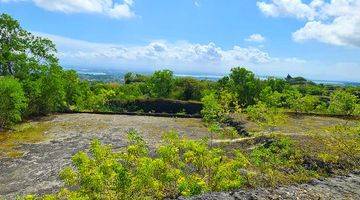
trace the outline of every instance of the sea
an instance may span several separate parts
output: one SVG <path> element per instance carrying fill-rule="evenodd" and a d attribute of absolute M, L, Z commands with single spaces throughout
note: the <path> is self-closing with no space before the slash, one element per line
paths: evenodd
<path fill-rule="evenodd" d="M 111 71 L 107 72 L 101 71 L 77 70 L 81 77 L 81 75 L 95 76 L 97 77 L 106 76 L 107 80 L 111 80 L 111 76 L 112 77 L 120 82 L 123 82 L 122 78 L 118 78 L 123 76 L 126 72 L 117 72 Z M 307 79 L 317 84 L 331 85 L 340 86 L 360 86 L 360 82 L 348 81 L 323 80 L 319 80 Z M 216 81 L 225 76 L 221 75 L 217 75 L 197 74 L 176 74 L 175 72 L 174 76 L 179 77 L 192 77 L 201 80 L 205 80 Z M 284 77 L 272 76 L 256 76 L 262 80 L 264 80 L 270 77 L 282 78 L 286 78 Z M 135 73 L 146 74 L 151 74 L 151 72 L 137 72 Z"/>

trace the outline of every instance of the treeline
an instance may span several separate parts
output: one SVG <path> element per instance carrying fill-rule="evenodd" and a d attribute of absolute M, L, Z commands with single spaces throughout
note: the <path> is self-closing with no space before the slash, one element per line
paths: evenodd
<path fill-rule="evenodd" d="M 52 112 L 68 110 L 73 104 L 79 104 L 88 97 L 87 92 L 88 85 L 80 81 L 75 71 L 64 71 L 59 64 L 56 54 L 56 50 L 55 46 L 50 40 L 35 36 L 29 32 L 20 27 L 19 23 L 6 14 L 0 15 L 0 111 L 0 127 L 8 127 L 19 121 L 24 117 L 48 114 Z"/>
<path fill-rule="evenodd" d="M 311 113 L 341 115 L 360 115 L 360 87 L 345 87 L 322 85 L 318 85 L 299 77 L 294 78 L 288 77 L 284 79 L 272 78 L 265 80 L 261 80 L 252 73 L 244 68 L 233 68 L 228 76 L 226 76 L 216 83 L 216 89 L 209 92 L 203 99 L 204 108 L 202 112 L 205 121 L 212 122 L 226 121 L 226 119 L 230 114 L 235 112 L 246 113 L 248 117 L 258 122 L 273 122 L 279 118 L 283 118 L 284 111 L 289 111 L 297 113 Z"/>
<path fill-rule="evenodd" d="M 56 49 L 52 41 L 34 35 L 23 29 L 17 21 L 7 14 L 1 14 L 0 20 L 0 127 L 9 127 L 13 124 L 22 120 L 21 118 L 71 110 L 111 112 L 115 111 L 160 112 L 156 109 L 146 108 L 142 104 L 148 100 L 153 107 L 154 102 L 159 102 L 159 107 L 166 105 L 161 101 L 153 101 L 157 99 L 177 100 L 203 102 L 204 106 L 203 114 L 205 119 L 219 118 L 223 113 L 246 109 L 250 106 L 261 107 L 266 110 L 272 110 L 266 108 L 281 108 L 297 112 L 310 112 L 355 115 L 360 113 L 359 99 L 360 95 L 360 87 L 345 87 L 318 85 L 301 77 L 293 77 L 289 76 L 284 79 L 270 78 L 266 80 L 261 80 L 252 73 L 244 68 L 233 68 L 230 74 L 217 81 L 200 80 L 189 77 L 175 77 L 172 71 L 166 70 L 157 71 L 153 74 L 148 76 L 134 73 L 127 73 L 124 77 L 124 84 L 116 83 L 109 83 L 81 80 L 76 72 L 72 70 L 63 70 L 56 56 Z M 172 109 L 183 112 L 182 106 Z M 139 101 L 142 105 L 134 105 Z"/>
<path fill-rule="evenodd" d="M 1 14 L 0 19 L 0 122 L 0 127 L 7 128 L 27 117 L 45 115 L 54 112 L 61 112 L 69 110 L 88 111 L 106 111 L 111 110 L 109 103 L 112 100 L 131 101 L 136 99 L 159 98 L 186 100 L 195 100 L 200 101 L 203 91 L 211 86 L 209 81 L 201 81 L 191 78 L 174 78 L 173 73 L 167 70 L 155 72 L 152 76 L 144 77 L 130 73 L 125 76 L 127 84 L 121 85 L 117 83 L 109 83 L 82 81 L 74 70 L 63 70 L 56 56 L 56 47 L 50 40 L 36 36 L 23 29 L 17 21 L 7 14 Z"/>

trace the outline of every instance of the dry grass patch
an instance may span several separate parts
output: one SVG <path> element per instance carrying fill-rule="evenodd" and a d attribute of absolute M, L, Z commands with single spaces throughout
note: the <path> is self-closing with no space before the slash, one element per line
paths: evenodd
<path fill-rule="evenodd" d="M 15 158 L 23 156 L 23 152 L 20 149 L 21 144 L 36 143 L 46 140 L 48 136 L 47 136 L 46 132 L 51 126 L 51 122 L 29 122 L 15 126 L 13 130 L 6 131 L 0 133 L 0 158 L 6 157 Z"/>

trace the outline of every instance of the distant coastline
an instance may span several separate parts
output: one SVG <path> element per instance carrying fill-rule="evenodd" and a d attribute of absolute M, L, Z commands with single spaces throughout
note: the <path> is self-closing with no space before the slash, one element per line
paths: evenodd
<path fill-rule="evenodd" d="M 111 79 L 111 77 L 118 80 L 118 79 L 123 76 L 126 72 L 117 71 L 111 70 L 99 71 L 95 70 L 79 69 L 74 69 L 75 70 L 81 75 L 88 76 L 104 76 L 109 77 L 106 79 Z M 341 81 L 331 80 L 327 80 L 307 79 L 317 84 L 331 85 L 342 86 L 360 86 L 360 82 L 352 81 Z M 175 73 L 174 75 L 178 77 L 192 77 L 201 80 L 207 80 L 216 81 L 222 78 L 225 75 L 215 75 L 197 74 L 193 74 Z M 275 76 L 263 76 L 259 75 L 257 76 L 261 79 L 266 79 L 270 77 L 283 78 L 285 77 Z M 152 74 L 149 72 L 136 72 L 134 73 L 147 74 Z M 69 69 L 73 69 L 73 68 L 67 68 Z"/>

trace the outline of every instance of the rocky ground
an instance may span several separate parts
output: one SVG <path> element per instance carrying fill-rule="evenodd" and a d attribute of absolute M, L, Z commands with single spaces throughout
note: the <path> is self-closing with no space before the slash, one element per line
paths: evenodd
<path fill-rule="evenodd" d="M 211 193 L 187 199 L 190 200 L 243 200 L 265 200 L 269 199 L 274 200 L 320 200 L 340 199 L 349 200 L 355 200 L 360 199 L 360 173 L 354 173 L 347 176 L 339 176 L 321 180 L 315 180 L 307 184 L 296 185 L 280 187 L 276 188 L 262 188 L 251 190 L 243 190 L 228 192 Z M 178 198 L 183 200 L 186 198 Z"/>
<path fill-rule="evenodd" d="M 70 164 L 72 155 L 79 151 L 88 149 L 90 141 L 96 137 L 106 144 L 112 144 L 116 150 L 127 145 L 126 132 L 131 129 L 136 129 L 151 147 L 158 145 L 163 132 L 174 130 L 186 137 L 196 139 L 203 138 L 209 135 L 208 130 L 199 119 L 187 119 L 141 116 L 109 115 L 83 114 L 64 114 L 44 118 L 39 121 L 29 122 L 32 135 L 36 135 L 36 139 L 25 137 L 26 131 L 15 137 L 9 137 L 8 133 L 0 133 L 0 151 L 8 150 L 8 152 L 19 151 L 12 154 L 0 152 L 0 199 L 14 199 L 18 196 L 31 193 L 38 194 L 51 193 L 61 188 L 61 182 L 58 177 L 60 170 L 65 166 Z M 200 200 L 223 199 L 346 199 L 360 199 L 360 173 L 355 173 L 348 176 L 337 177 L 321 180 L 316 180 L 308 184 L 297 185 L 275 188 L 263 188 L 252 190 L 243 190 L 232 192 L 211 193 L 197 197 L 191 198 Z M 308 129 L 318 130 L 323 127 L 327 127 L 328 123 L 335 124 L 344 122 L 335 119 L 313 118 L 306 118 L 302 119 L 290 119 L 287 125 L 279 128 L 286 130 L 289 134 L 302 132 L 292 127 L 299 127 L 296 122 Z M 237 147 L 239 142 L 253 139 L 249 137 L 229 141 L 216 138 L 212 143 L 236 143 Z M 16 158 L 2 155 L 21 155 Z M 40 135 L 35 130 L 42 130 Z"/>
<path fill-rule="evenodd" d="M 81 150 L 88 149 L 89 144 L 93 138 L 97 138 L 106 144 L 112 144 L 115 149 L 126 145 L 126 132 L 131 129 L 137 129 L 150 146 L 155 146 L 161 140 L 161 136 L 164 131 L 176 130 L 182 135 L 191 138 L 202 138 L 208 135 L 207 128 L 201 123 L 200 119 L 183 119 L 156 117 L 113 115 L 72 114 L 71 114 L 57 115 L 44 119 L 39 123 L 51 123 L 50 129 L 46 130 L 44 141 L 32 143 L 19 144 L 18 149 L 24 152 L 24 156 L 17 158 L 0 158 L 0 198 L 13 199 L 20 195 L 32 193 L 41 194 L 55 191 L 61 186 L 61 182 L 58 178 L 58 174 L 63 167 L 70 164 L 72 155 Z"/>

